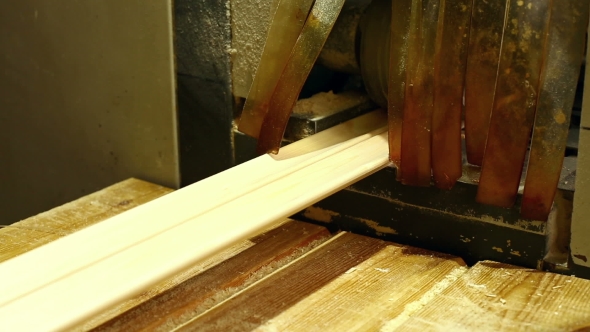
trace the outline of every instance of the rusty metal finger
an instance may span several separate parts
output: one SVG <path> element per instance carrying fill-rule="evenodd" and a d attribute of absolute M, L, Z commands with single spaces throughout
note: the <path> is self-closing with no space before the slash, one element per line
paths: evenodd
<path fill-rule="evenodd" d="M 280 147 L 282 139 L 289 117 L 301 90 L 342 8 L 345 0 L 316 0 L 304 26 L 278 82 L 269 104 L 269 110 L 263 121 L 257 146 L 257 152 L 261 154 L 266 153 L 277 153 Z"/>
<path fill-rule="evenodd" d="M 543 67 L 541 79 L 541 85 L 531 145 L 521 209 L 522 218 L 538 220 L 547 220 L 557 188 L 561 172 L 564 157 L 571 114 L 580 70 L 583 59 L 585 38 L 588 21 L 588 9 L 589 5 L 587 0 L 560 0 L 558 5 L 554 0 L 551 11 L 546 58 Z"/>
<path fill-rule="evenodd" d="M 440 0 L 440 8 L 438 20 L 438 26 L 434 72 L 434 105 L 432 123 L 432 170 L 434 182 L 437 187 L 443 189 L 451 189 L 462 174 L 461 117 L 463 98 L 464 84 L 472 0 Z"/>
<path fill-rule="evenodd" d="M 482 203 L 504 207 L 511 207 L 515 201 L 535 115 L 548 23 L 551 0 L 520 0 L 510 2 L 508 12 L 501 53 L 498 77 L 486 147 L 476 201 Z"/>

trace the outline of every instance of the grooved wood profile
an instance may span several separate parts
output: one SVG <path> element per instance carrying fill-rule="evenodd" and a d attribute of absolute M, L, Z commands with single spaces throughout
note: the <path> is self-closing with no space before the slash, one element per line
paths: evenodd
<path fill-rule="evenodd" d="M 265 155 L 92 226 L 0 264 L 0 328 L 9 330 L 42 328 L 52 330 L 71 328 L 111 307 L 136 296 L 162 281 L 262 231 L 273 224 L 388 165 L 386 128 L 381 126 L 386 123 L 384 113 L 376 111 L 290 145 L 278 156 Z M 35 319 L 23 319 L 24 312 L 36 312 Z"/>

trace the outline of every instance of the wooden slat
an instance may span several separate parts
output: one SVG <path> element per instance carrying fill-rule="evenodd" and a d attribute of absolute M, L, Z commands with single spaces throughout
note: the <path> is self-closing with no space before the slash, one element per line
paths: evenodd
<path fill-rule="evenodd" d="M 577 278 L 521 268 L 505 264 L 485 261 L 477 264 L 451 286 L 447 288 L 437 297 L 403 324 L 397 331 L 519 331 L 526 330 L 549 331 L 569 331 L 590 325 L 590 281 Z"/>
<path fill-rule="evenodd" d="M 407 315 L 411 307 L 419 308 L 422 302 L 426 302 L 464 272 L 464 262 L 451 256 L 437 255 L 431 252 L 398 245 L 349 233 L 344 233 L 230 299 L 183 326 L 180 330 L 197 330 L 201 331 L 218 330 L 248 331 L 257 328 L 270 331 L 351 330 L 374 330 L 387 325 L 390 320 L 397 316 Z"/>
<path fill-rule="evenodd" d="M 120 251 L 146 238 L 175 226 L 262 186 L 342 150 L 370 137 L 372 135 L 355 136 L 379 127 L 385 122 L 385 116 L 379 112 L 374 112 L 333 128 L 328 132 L 324 132 L 314 135 L 314 139 L 301 140 L 303 143 L 288 145 L 276 159 L 266 155 L 219 174 L 182 189 L 153 202 L 149 207 L 143 206 L 105 221 L 86 230 L 77 233 L 75 237 L 65 238 L 45 246 L 43 252 L 32 252 L 19 258 L 17 262 L 8 262 L 0 266 L 0 276 L 11 273 L 22 277 L 15 283 L 26 285 L 26 289 L 35 289 Z M 10 293 L 20 291 L 11 282 L 0 286 L 0 305 L 11 297 Z M 31 265 L 44 270 L 44 278 L 41 280 L 29 272 Z M 125 240 L 105 242 L 112 234 L 117 234 Z M 70 257 L 69 261 L 49 261 L 46 257 Z M 330 146 L 343 141 L 342 145 Z M 170 211 L 175 217 L 170 220 Z M 211 202 L 198 204 L 194 202 Z M 39 284 L 33 284 L 35 279 Z M 74 252 L 71 248 L 77 248 Z"/>
<path fill-rule="evenodd" d="M 354 120 L 334 130 L 328 130 L 293 144 L 291 158 L 280 155 L 274 158 L 266 155 L 190 187 L 182 189 L 142 207 L 128 212 L 124 217 L 111 219 L 48 245 L 24 259 L 25 255 L 0 265 L 0 326 L 7 328 L 38 328 L 57 329 L 71 326 L 125 299 L 132 297 L 164 279 L 203 260 L 228 247 L 259 232 L 273 223 L 388 165 L 386 134 L 369 134 L 317 151 L 302 155 L 294 154 L 334 140 L 338 130 L 345 130 L 344 137 L 357 129 Z M 28 310 L 35 310 L 38 314 L 35 320 L 24 320 L 21 315 Z M 243 188 L 235 183 L 252 183 L 249 187 Z M 228 196 L 236 199 L 228 202 Z M 302 163 L 293 165 L 298 159 Z"/>
<path fill-rule="evenodd" d="M 132 178 L 118 183 L 99 191 L 35 216 L 29 218 L 0 229 L 0 262 L 7 260 L 75 232 L 88 226 L 92 225 L 169 193 L 174 190 L 147 182 Z"/>
<path fill-rule="evenodd" d="M 253 239 L 255 245 L 161 294 L 98 327 L 94 331 L 137 331 L 141 330 L 160 331 L 167 331 L 172 327 L 177 326 L 195 316 L 201 313 L 268 274 L 295 259 L 327 239 L 331 235 L 325 228 L 306 223 L 292 221 Z"/>

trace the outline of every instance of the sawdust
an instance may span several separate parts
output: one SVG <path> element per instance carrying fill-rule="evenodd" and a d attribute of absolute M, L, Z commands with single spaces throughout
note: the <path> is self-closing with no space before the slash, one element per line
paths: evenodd
<path fill-rule="evenodd" d="M 312 119 L 322 118 L 359 105 L 369 101 L 368 96 L 355 91 L 350 91 L 338 94 L 335 94 L 331 91 L 327 92 L 321 92 L 309 98 L 299 100 L 293 110 L 293 114 Z"/>
<path fill-rule="evenodd" d="M 379 225 L 378 222 L 367 219 L 361 218 L 353 218 L 365 224 L 376 231 L 377 235 L 381 236 L 385 234 L 398 234 L 398 232 L 394 229 L 390 227 L 384 226 Z"/>
<path fill-rule="evenodd" d="M 303 211 L 303 216 L 312 220 L 317 221 L 328 223 L 331 223 L 334 217 L 337 217 L 341 215 L 338 213 L 313 206 L 309 206 L 311 207 L 306 208 L 304 212 Z"/>

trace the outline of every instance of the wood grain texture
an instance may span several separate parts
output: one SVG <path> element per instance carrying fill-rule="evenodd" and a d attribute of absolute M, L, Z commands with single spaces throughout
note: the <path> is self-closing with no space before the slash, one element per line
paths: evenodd
<path fill-rule="evenodd" d="M 137 331 L 141 330 L 160 331 L 166 331 L 185 322 L 208 309 L 270 273 L 295 259 L 319 244 L 329 238 L 330 234 L 325 228 L 306 223 L 292 221 L 251 240 L 255 245 L 201 273 L 121 315 L 98 327 L 94 331 Z"/>
<path fill-rule="evenodd" d="M 342 233 L 323 245 L 200 316 L 178 330 L 212 331 L 221 330 L 247 331 L 258 328 L 271 331 L 287 331 L 338 330 L 374 329 L 386 324 L 388 320 L 404 312 L 405 305 L 421 298 L 430 291 L 435 292 L 436 285 L 455 270 L 455 278 L 464 271 L 462 262 L 450 256 L 435 255 L 431 252 L 404 247 L 379 240 L 349 233 Z"/>
<path fill-rule="evenodd" d="M 84 228 L 102 221 L 173 191 L 174 190 L 141 180 L 130 178 L 99 191 L 35 216 L 29 218 L 0 229 L 0 263 L 12 258 Z"/>
<path fill-rule="evenodd" d="M 403 324 L 397 331 L 475 331 L 519 331 L 524 330 L 547 331 L 570 331 L 590 325 L 590 281 L 573 277 L 527 269 L 495 262 L 483 261 L 474 266 L 454 284 L 446 289 L 437 297 Z"/>
<path fill-rule="evenodd" d="M 451 256 L 433 253 L 429 251 L 389 243 L 387 246 L 365 261 L 349 270 L 311 295 L 266 322 L 260 329 L 270 331 L 344 331 L 348 330 L 365 331 L 388 330 L 430 301 L 439 293 L 451 284 L 467 270 L 462 260 Z M 345 248 L 341 248 L 341 254 L 346 255 Z"/>
<path fill-rule="evenodd" d="M 360 129 L 357 118 L 335 128 L 292 144 L 285 154 L 274 157 L 266 155 L 178 191 L 45 246 L 43 250 L 30 252 L 0 265 L 0 325 L 4 328 L 34 329 L 41 327 L 48 329 L 62 329 L 71 327 L 108 308 L 137 295 L 161 281 L 194 265 L 231 246 L 256 234 L 272 224 L 388 165 L 386 135 L 385 128 L 344 141 Z M 22 316 L 28 309 L 38 313 L 35 320 L 25 320 Z M 59 299 L 59 301 L 47 301 L 42 299 Z M 272 210 L 268 206 L 281 207 Z M 326 141 L 333 144 L 325 147 Z"/>

